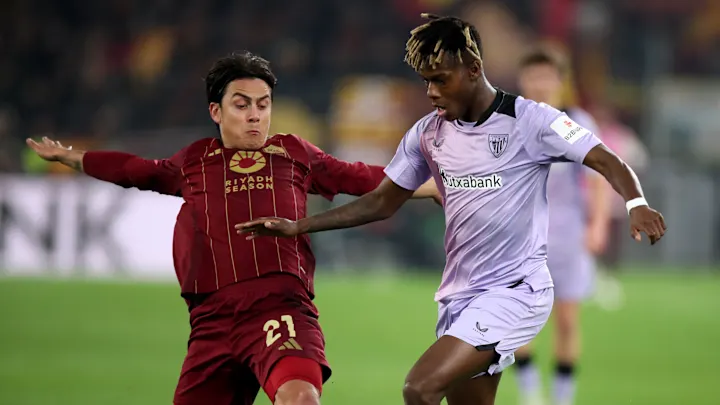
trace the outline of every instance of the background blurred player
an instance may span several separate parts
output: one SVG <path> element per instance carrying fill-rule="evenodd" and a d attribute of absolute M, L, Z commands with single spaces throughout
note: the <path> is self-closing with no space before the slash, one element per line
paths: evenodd
<path fill-rule="evenodd" d="M 555 288 L 555 303 L 553 309 L 555 328 L 555 371 L 553 397 L 553 405 L 570 405 L 573 401 L 575 389 L 575 367 L 580 351 L 579 313 L 580 303 L 590 295 L 595 268 L 594 256 L 602 253 L 607 242 L 610 213 L 609 187 L 602 176 L 578 163 L 556 163 L 551 165 L 547 192 L 549 212 L 548 242 L 547 246 L 548 264 Z M 525 56 L 520 63 L 519 86 L 523 96 L 539 103 L 545 103 L 565 112 L 573 120 L 592 132 L 597 134 L 597 127 L 588 113 L 577 107 L 570 106 L 563 98 L 564 84 L 569 83 L 566 65 L 559 55 L 545 50 L 537 50 Z M 517 372 L 521 403 L 527 405 L 543 404 L 540 375 L 534 362 L 529 344 L 516 352 Z"/>
<path fill-rule="evenodd" d="M 340 161 L 295 135 L 276 135 L 268 138 L 276 79 L 267 61 L 246 51 L 217 60 L 206 76 L 206 90 L 210 116 L 218 127 L 220 137 L 200 139 L 168 159 L 149 160 L 121 152 L 85 152 L 64 147 L 59 143 L 46 138 L 40 144 L 28 139 L 27 143 L 44 159 L 63 163 L 96 178 L 123 186 L 180 196 L 185 200 L 176 222 L 173 245 L 176 272 L 190 310 L 191 331 L 187 353 L 174 399 L 176 405 L 225 405 L 252 404 L 261 386 L 275 404 L 292 405 L 319 404 L 322 383 L 330 377 L 330 369 L 324 355 L 324 339 L 318 320 L 318 312 L 312 301 L 315 264 L 308 237 L 248 241 L 231 231 L 231 224 L 263 216 L 278 215 L 298 219 L 305 216 L 307 193 L 315 193 L 330 199 L 337 194 L 361 195 L 375 189 L 384 176 L 383 167 Z"/>
<path fill-rule="evenodd" d="M 626 231 L 622 223 L 627 215 L 623 202 L 612 195 L 610 209 L 610 220 L 607 249 L 598 258 L 598 270 L 596 274 L 594 293 L 593 299 L 596 305 L 607 310 L 617 310 L 624 305 L 624 295 L 623 287 L 616 277 L 621 268 L 620 261 L 622 250 L 622 236 Z M 641 176 L 646 173 L 649 167 L 649 152 L 634 130 L 620 121 L 614 108 L 608 104 L 598 103 L 590 106 L 590 112 L 597 123 L 604 142 L 625 161 Z"/>
<path fill-rule="evenodd" d="M 426 82 L 428 96 L 436 110 L 420 120 L 407 132 L 386 172 L 388 178 L 374 191 L 350 203 L 318 215 L 298 220 L 277 217 L 263 218 L 235 226 L 252 240 L 261 235 L 290 237 L 313 232 L 357 226 L 391 217 L 431 175 L 441 188 L 446 219 L 445 245 L 447 262 L 436 299 L 439 303 L 438 340 L 422 355 L 407 376 L 403 393 L 406 405 L 438 405 L 446 396 L 449 405 L 493 405 L 502 370 L 514 362 L 514 352 L 535 337 L 549 317 L 553 301 L 553 283 L 546 264 L 547 213 L 546 182 L 550 164 L 557 161 L 583 162 L 604 175 L 629 204 L 632 234 L 639 241 L 641 232 L 646 232 L 653 244 L 663 236 L 665 226 L 661 215 L 647 206 L 637 179 L 629 167 L 603 145 L 597 137 L 556 109 L 506 93 L 491 86 L 484 75 L 479 34 L 471 24 L 456 18 L 427 16 L 431 21 L 411 31 L 405 60 Z"/>

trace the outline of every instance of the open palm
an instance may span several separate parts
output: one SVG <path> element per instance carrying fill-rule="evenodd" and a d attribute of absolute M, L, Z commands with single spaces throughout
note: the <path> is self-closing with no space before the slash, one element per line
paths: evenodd
<path fill-rule="evenodd" d="M 26 141 L 27 145 L 43 159 L 49 161 L 58 161 L 70 151 L 73 147 L 65 147 L 60 142 L 52 140 L 47 137 L 43 137 L 40 143 L 28 138 Z"/>

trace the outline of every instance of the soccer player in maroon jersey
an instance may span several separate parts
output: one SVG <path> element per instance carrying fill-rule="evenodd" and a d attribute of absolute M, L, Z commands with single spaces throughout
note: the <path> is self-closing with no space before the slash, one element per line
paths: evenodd
<path fill-rule="evenodd" d="M 312 301 L 315 261 L 307 234 L 293 238 L 266 238 L 249 241 L 235 233 L 233 225 L 261 217 L 276 216 L 298 220 L 306 216 L 307 193 L 319 194 L 331 200 L 335 194 L 363 195 L 375 189 L 384 177 L 383 167 L 340 161 L 295 135 L 276 135 L 268 138 L 272 107 L 272 94 L 276 79 L 267 61 L 248 51 L 219 59 L 206 76 L 206 89 L 211 119 L 218 125 L 219 137 L 198 140 L 168 159 L 148 160 L 127 153 L 73 150 L 47 138 L 38 143 L 28 138 L 27 143 L 44 159 L 63 163 L 98 179 L 129 187 L 183 197 L 184 203 L 178 215 L 174 232 L 173 251 L 175 270 L 190 311 L 191 331 L 188 348 L 174 399 L 175 405 L 231 405 L 252 404 L 261 386 L 275 404 L 292 405 L 319 404 L 322 385 L 331 375 L 324 353 L 324 339 L 318 320 L 318 312 Z M 415 196 L 437 198 L 429 187 Z"/>

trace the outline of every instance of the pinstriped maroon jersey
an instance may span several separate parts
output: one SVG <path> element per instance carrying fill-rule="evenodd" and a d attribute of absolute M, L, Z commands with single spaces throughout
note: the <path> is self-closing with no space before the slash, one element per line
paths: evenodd
<path fill-rule="evenodd" d="M 259 238 L 249 241 L 235 232 L 233 225 L 260 217 L 275 216 L 296 220 L 305 217 L 308 193 L 319 194 L 329 199 L 338 194 L 361 195 L 374 190 L 384 178 L 383 167 L 341 161 L 295 135 L 274 135 L 261 149 L 250 151 L 224 148 L 220 140 L 215 138 L 202 139 L 185 148 L 169 159 L 149 160 L 118 152 L 87 152 L 83 161 L 84 171 L 91 176 L 126 187 L 134 187 L 182 197 L 184 202 L 176 221 L 173 244 L 174 265 L 184 295 L 211 292 L 230 284 L 256 278 L 269 273 L 289 273 L 299 277 L 312 296 L 315 261 L 308 234 L 292 238 Z"/>

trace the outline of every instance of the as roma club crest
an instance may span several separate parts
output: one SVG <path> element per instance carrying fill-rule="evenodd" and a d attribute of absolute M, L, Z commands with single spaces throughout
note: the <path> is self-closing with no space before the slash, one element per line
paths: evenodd
<path fill-rule="evenodd" d="M 509 134 L 489 134 L 488 137 L 489 148 L 492 154 L 497 158 L 503 154 L 506 149 L 508 144 Z"/>

